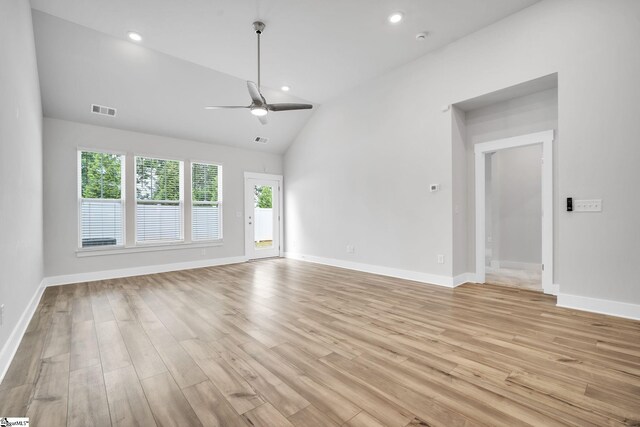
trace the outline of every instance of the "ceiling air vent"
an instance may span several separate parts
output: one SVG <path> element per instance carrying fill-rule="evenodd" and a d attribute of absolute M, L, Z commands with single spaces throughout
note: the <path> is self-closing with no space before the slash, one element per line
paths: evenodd
<path fill-rule="evenodd" d="M 115 108 L 103 106 L 95 104 L 91 104 L 91 112 L 97 114 L 115 117 L 116 115 L 117 110 Z"/>
<path fill-rule="evenodd" d="M 265 144 L 268 142 L 268 139 L 264 137 L 259 137 L 259 136 L 254 139 L 255 144 L 256 143 Z"/>

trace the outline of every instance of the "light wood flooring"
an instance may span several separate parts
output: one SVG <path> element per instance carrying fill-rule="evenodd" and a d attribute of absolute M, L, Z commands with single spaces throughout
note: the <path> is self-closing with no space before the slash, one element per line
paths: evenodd
<path fill-rule="evenodd" d="M 535 271 L 519 269 L 498 268 L 486 267 L 485 279 L 487 283 L 503 286 L 506 286 L 542 292 L 542 271 Z"/>
<path fill-rule="evenodd" d="M 562 425 L 587 426 L 640 425 L 640 322 L 554 307 L 555 298 L 533 292 L 488 285 L 462 285 L 455 290 L 291 260 L 277 259 L 258 262 L 47 288 L 0 389 L 0 416 L 30 416 L 32 426 L 305 426 L 539 426 Z"/>

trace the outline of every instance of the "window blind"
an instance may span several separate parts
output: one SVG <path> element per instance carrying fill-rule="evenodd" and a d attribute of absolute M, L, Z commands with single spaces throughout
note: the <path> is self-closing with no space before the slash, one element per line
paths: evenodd
<path fill-rule="evenodd" d="M 124 232 L 122 189 L 122 170 L 124 156 L 108 153 L 79 151 L 79 169 L 80 191 L 79 203 L 80 237 L 79 246 L 83 248 L 101 246 L 123 246 Z"/>
<path fill-rule="evenodd" d="M 218 240 L 222 238 L 222 214 L 221 197 L 222 192 L 221 181 L 221 168 L 219 165 L 199 163 L 192 163 L 192 240 Z"/>
<path fill-rule="evenodd" d="M 140 242 L 161 241 L 173 241 L 182 240 L 182 218 L 183 212 L 181 188 L 181 178 L 182 162 L 174 160 L 167 160 L 142 157 L 136 157 L 136 240 Z"/>

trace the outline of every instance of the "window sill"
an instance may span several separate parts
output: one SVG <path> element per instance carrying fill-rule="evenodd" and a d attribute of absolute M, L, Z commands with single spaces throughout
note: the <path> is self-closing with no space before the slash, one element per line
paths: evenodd
<path fill-rule="evenodd" d="M 109 255 L 125 254 L 143 252 L 149 252 L 169 250 L 191 249 L 213 247 L 218 247 L 223 245 L 223 240 L 217 240 L 213 241 L 184 243 L 177 243 L 143 244 L 135 246 L 123 247 L 124 246 L 117 247 L 86 249 L 80 249 L 76 250 L 76 257 L 87 257 Z"/>

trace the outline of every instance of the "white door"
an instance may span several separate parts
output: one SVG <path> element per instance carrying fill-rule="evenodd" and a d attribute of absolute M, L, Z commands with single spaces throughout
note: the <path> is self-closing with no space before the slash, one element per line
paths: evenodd
<path fill-rule="evenodd" d="M 280 256 L 281 234 L 281 190 L 282 176 L 248 173 L 245 176 L 245 252 L 248 259 L 254 259 Z"/>

